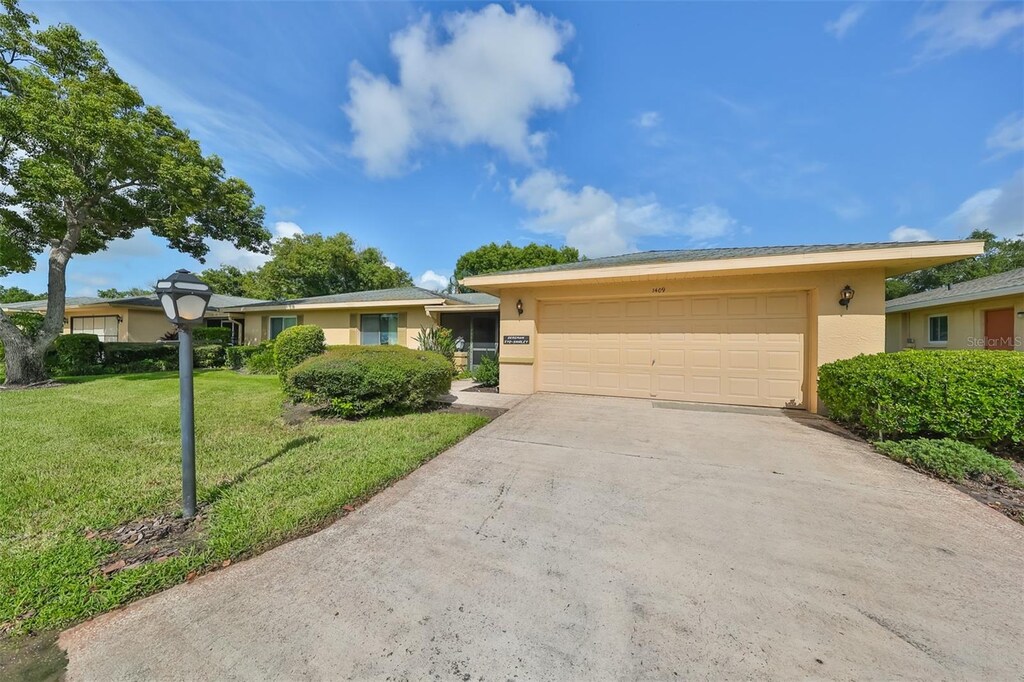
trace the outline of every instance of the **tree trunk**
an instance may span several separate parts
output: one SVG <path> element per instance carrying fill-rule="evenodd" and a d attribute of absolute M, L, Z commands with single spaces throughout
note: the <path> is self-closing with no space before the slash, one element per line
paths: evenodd
<path fill-rule="evenodd" d="M 22 386 L 45 381 L 48 377 L 44 361 L 46 347 L 28 342 L 19 331 L 20 338 L 14 337 L 4 334 L 5 365 L 6 369 L 5 386 Z"/>

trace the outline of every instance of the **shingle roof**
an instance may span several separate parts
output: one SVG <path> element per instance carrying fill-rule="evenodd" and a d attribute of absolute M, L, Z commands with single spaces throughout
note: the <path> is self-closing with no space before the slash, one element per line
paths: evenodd
<path fill-rule="evenodd" d="M 47 299 L 38 299 L 40 300 L 27 301 L 15 303 L 5 303 L 0 305 L 4 310 L 45 310 L 47 303 Z M 87 305 L 105 302 L 105 300 L 97 297 L 67 297 L 65 303 L 66 307 L 82 305 Z"/>
<path fill-rule="evenodd" d="M 83 306 L 104 304 L 118 306 L 135 306 L 160 308 L 160 304 L 155 293 L 146 296 L 122 298 L 116 299 L 107 299 L 96 297 L 67 297 L 65 304 L 67 308 Z M 258 299 L 212 294 L 209 306 L 210 310 L 262 302 Z M 2 304 L 3 309 L 18 310 L 45 310 L 47 303 L 47 299 L 7 304 Z"/>
<path fill-rule="evenodd" d="M 455 302 L 471 305 L 498 305 L 500 302 L 500 298 L 490 294 L 473 292 L 471 293 L 447 294 L 445 297 Z"/>
<path fill-rule="evenodd" d="M 835 252 L 944 244 L 963 243 L 962 240 L 946 241 L 904 242 L 882 242 L 835 244 L 747 247 L 712 248 L 702 249 L 650 251 L 611 256 L 536 268 L 490 273 L 481 276 L 579 270 L 631 265 L 732 259 L 739 258 L 796 255 Z"/>
<path fill-rule="evenodd" d="M 954 302 L 972 300 L 1019 293 L 1024 293 L 1024 267 L 1014 270 L 909 295 L 895 299 L 886 302 L 886 309 L 893 312 Z"/>
<path fill-rule="evenodd" d="M 337 304 L 417 300 L 434 300 L 446 297 L 444 295 L 418 287 L 397 288 L 366 291 L 273 301 L 265 301 L 235 306 L 250 309 L 255 308 L 289 306 L 313 304 Z"/>

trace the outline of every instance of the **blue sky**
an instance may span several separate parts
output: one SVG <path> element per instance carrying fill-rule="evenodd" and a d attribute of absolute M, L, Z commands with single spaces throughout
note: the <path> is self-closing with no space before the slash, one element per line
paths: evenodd
<path fill-rule="evenodd" d="M 590 256 L 652 249 L 962 237 L 974 226 L 1009 235 L 1024 231 L 1024 9 L 1019 3 L 563 3 L 519 5 L 372 3 L 75 3 L 27 3 L 44 23 L 70 22 L 101 44 L 114 66 L 153 104 L 161 105 L 254 189 L 275 234 L 349 232 L 360 244 L 375 246 L 429 287 L 448 277 L 460 253 L 490 241 L 569 243 Z M 69 295 L 85 295 L 103 287 L 145 286 L 175 267 L 203 268 L 145 232 L 100 254 L 77 258 L 69 265 Z M 207 265 L 258 266 L 260 257 L 214 243 Z M 46 276 L 39 272 L 5 278 L 2 283 L 44 291 Z"/>

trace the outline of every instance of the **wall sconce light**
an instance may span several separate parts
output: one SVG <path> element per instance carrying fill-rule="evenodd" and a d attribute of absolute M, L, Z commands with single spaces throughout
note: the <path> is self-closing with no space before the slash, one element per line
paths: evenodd
<path fill-rule="evenodd" d="M 848 285 L 847 285 L 841 290 L 840 295 L 839 304 L 843 306 L 848 309 L 850 302 L 853 298 L 855 293 L 854 289 Z"/>
<path fill-rule="evenodd" d="M 117 315 L 116 317 L 117 321 L 119 324 L 123 322 L 123 318 L 121 315 Z"/>
<path fill-rule="evenodd" d="M 523 303 L 521 299 L 519 299 L 516 303 L 516 309 L 519 316 L 521 316 L 522 315 L 524 311 L 524 307 Z"/>
<path fill-rule="evenodd" d="M 1019 318 L 1024 318 L 1024 311 L 1018 311 L 1015 315 Z"/>

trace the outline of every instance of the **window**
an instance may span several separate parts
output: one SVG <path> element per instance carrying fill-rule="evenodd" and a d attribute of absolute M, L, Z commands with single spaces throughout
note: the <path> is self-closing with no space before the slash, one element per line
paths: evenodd
<path fill-rule="evenodd" d="M 394 313 L 365 315 L 360 315 L 360 345 L 398 345 L 398 314 Z"/>
<path fill-rule="evenodd" d="M 119 321 L 117 316 L 98 316 L 94 317 L 71 317 L 71 334 L 96 334 L 101 342 L 116 342 L 118 339 L 118 329 Z"/>
<path fill-rule="evenodd" d="M 948 340 L 948 316 L 942 315 L 940 316 L 930 316 L 928 319 L 928 335 L 929 343 L 934 344 L 945 344 Z"/>
<path fill-rule="evenodd" d="M 297 316 L 283 316 L 281 317 L 270 317 L 269 326 L 269 339 L 274 340 L 284 330 L 297 325 Z"/>

